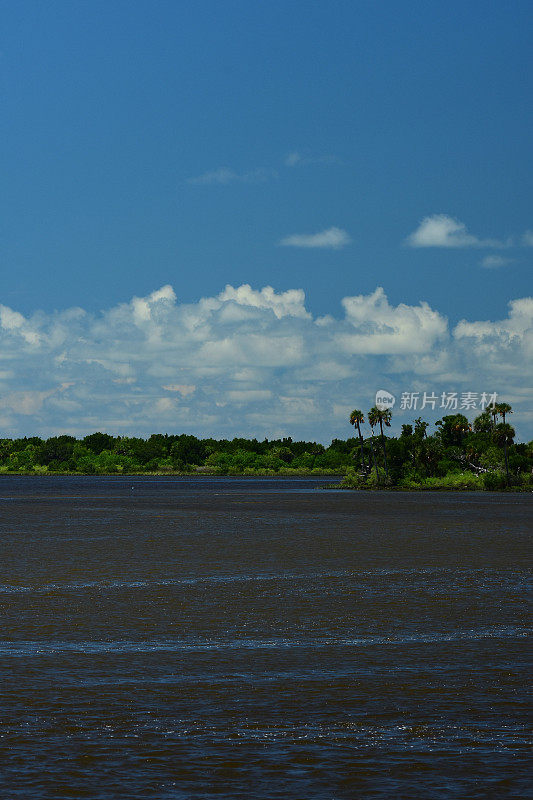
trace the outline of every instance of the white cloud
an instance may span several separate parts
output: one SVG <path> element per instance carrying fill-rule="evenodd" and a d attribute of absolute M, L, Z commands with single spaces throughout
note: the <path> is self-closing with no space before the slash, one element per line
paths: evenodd
<path fill-rule="evenodd" d="M 0 412 L 4 436 L 70 432 L 81 435 L 99 429 L 125 434 L 147 434 L 159 430 L 194 433 L 206 436 L 265 436 L 284 435 L 326 441 L 334 436 L 346 437 L 352 432 L 339 409 L 372 406 L 376 390 L 382 386 L 399 397 L 402 391 L 495 391 L 517 403 L 513 423 L 519 430 L 530 403 L 524 366 L 533 355 L 533 298 L 512 301 L 507 319 L 496 321 L 460 321 L 451 334 L 445 317 L 426 303 L 391 305 L 382 287 L 367 295 L 355 295 L 342 299 L 343 314 L 314 319 L 306 307 L 302 289 L 277 292 L 270 286 L 257 290 L 245 283 L 190 304 L 181 303 L 170 285 L 94 315 L 79 309 L 27 317 L 3 305 L 0 311 Z M 396 409 L 395 425 L 408 420 Z"/>
<path fill-rule="evenodd" d="M 133 315 L 136 323 L 141 324 L 152 319 L 152 313 L 160 301 L 172 304 L 177 299 L 171 286 L 167 285 L 162 287 L 158 290 L 153 292 L 145 298 L 134 297 L 131 302 L 133 310 Z"/>
<path fill-rule="evenodd" d="M 500 386 L 499 391 L 506 397 L 517 396 L 530 386 L 529 397 L 524 397 L 523 407 L 524 411 L 531 409 L 531 371 L 527 368 L 533 361 L 533 297 L 526 297 L 509 302 L 509 314 L 506 319 L 498 321 L 480 321 L 470 322 L 463 320 L 454 328 L 453 336 L 457 344 L 456 352 L 460 353 L 462 362 L 466 370 L 481 368 L 488 374 L 493 376 L 494 384 Z M 533 434 L 530 429 L 529 438 Z"/>
<path fill-rule="evenodd" d="M 505 266 L 513 262 L 515 260 L 492 254 L 486 256 L 481 260 L 480 264 L 483 268 L 492 269 L 497 269 L 501 267 Z"/>
<path fill-rule="evenodd" d="M 343 348 L 351 353 L 374 354 L 423 353 L 430 350 L 438 340 L 446 339 L 448 330 L 446 318 L 430 308 L 424 301 L 417 306 L 401 304 L 395 307 L 390 305 L 382 287 L 378 287 L 371 295 L 362 295 L 344 298 L 342 302 L 346 312 L 346 318 L 351 324 L 353 331 L 340 334 L 337 339 Z"/>
<path fill-rule="evenodd" d="M 285 166 L 293 168 L 294 167 L 298 167 L 314 165 L 337 165 L 342 163 L 340 159 L 333 155 L 313 156 L 302 153 L 298 151 L 293 151 L 288 153 L 284 161 Z"/>
<path fill-rule="evenodd" d="M 468 337 L 479 342 L 495 342 L 506 347 L 515 344 L 528 346 L 533 345 L 533 296 L 510 301 L 509 306 L 510 312 L 507 319 L 495 322 L 485 321 L 469 322 L 464 320 L 460 321 L 454 330 L 454 336 L 459 339 Z"/>
<path fill-rule="evenodd" d="M 279 243 L 282 246 L 286 246 L 304 248 L 318 248 L 339 249 L 351 243 L 351 238 L 346 231 L 337 227 L 332 227 L 323 231 L 313 234 L 296 234 L 290 235 L 282 239 Z"/>
<path fill-rule="evenodd" d="M 310 314 L 305 307 L 305 293 L 301 290 L 290 290 L 277 294 L 272 287 L 267 286 L 259 291 L 252 289 L 248 283 L 237 288 L 227 285 L 224 291 L 217 296 L 220 302 L 232 301 L 240 306 L 247 306 L 253 308 L 271 309 L 276 317 L 291 316 L 309 318 Z"/>
<path fill-rule="evenodd" d="M 167 391 L 179 393 L 183 397 L 187 397 L 195 392 L 196 388 L 194 385 L 181 384 L 171 384 L 169 385 L 163 385 L 162 388 Z"/>
<path fill-rule="evenodd" d="M 154 404 L 154 409 L 157 414 L 161 414 L 166 415 L 173 412 L 176 407 L 175 399 L 167 397 L 163 397 L 156 400 Z"/>
<path fill-rule="evenodd" d="M 432 247 L 441 248 L 493 247 L 506 247 L 511 245 L 511 241 L 504 242 L 494 239 L 481 239 L 469 233 L 465 224 L 445 214 L 434 214 L 423 219 L 416 230 L 407 237 L 406 243 L 410 246 L 416 248 Z"/>
<path fill-rule="evenodd" d="M 32 389 L 24 390 L 18 390 L 6 393 L 4 396 L 0 397 L 0 409 L 9 409 L 18 415 L 30 416 L 34 415 L 41 410 L 45 401 L 57 394 L 69 388 L 71 384 L 64 384 L 48 390 L 42 391 Z"/>
<path fill-rule="evenodd" d="M 246 172 L 240 173 L 229 167 L 223 166 L 198 176 L 189 178 L 187 182 L 193 185 L 227 185 L 231 183 L 261 183 L 277 177 L 277 171 L 264 168 L 257 168 Z"/>
<path fill-rule="evenodd" d="M 529 247 L 533 247 L 533 232 L 532 230 L 528 230 L 523 234 L 522 241 L 523 246 Z"/>
<path fill-rule="evenodd" d="M 0 304 L 0 329 L 6 331 L 19 334 L 29 345 L 37 345 L 39 341 L 39 334 L 28 324 L 23 315 L 18 312 L 14 311 L 8 307 Z"/>

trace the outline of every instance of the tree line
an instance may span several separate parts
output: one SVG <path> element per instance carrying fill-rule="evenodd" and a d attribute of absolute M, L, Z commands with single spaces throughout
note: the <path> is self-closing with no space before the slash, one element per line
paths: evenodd
<path fill-rule="evenodd" d="M 533 488 L 533 443 L 515 443 L 515 430 L 507 420 L 513 409 L 507 402 L 492 403 L 470 423 L 464 415 L 459 413 L 445 416 L 436 422 L 433 434 L 428 434 L 429 423 L 419 417 L 411 424 L 403 424 L 400 437 L 385 437 L 384 428 L 390 427 L 392 412 L 387 408 L 372 407 L 366 416 L 366 421 L 370 427 L 370 436 L 364 437 L 362 427 L 365 423 L 365 413 L 355 408 L 348 419 L 358 434 L 360 466 L 348 468 L 344 484 L 350 488 L 365 488 L 395 486 L 402 488 L 469 488 L 476 489 Z"/>
<path fill-rule="evenodd" d="M 429 423 L 419 417 L 411 424 L 402 425 L 401 434 L 396 437 L 385 435 L 391 423 L 391 410 L 374 407 L 366 414 L 356 408 L 349 417 L 357 435 L 346 439 L 333 439 L 327 447 L 315 441 L 295 441 L 290 437 L 278 439 L 201 439 L 189 434 L 154 434 L 146 438 L 118 436 L 97 432 L 79 439 L 68 434 L 47 438 L 33 437 L 0 439 L 0 473 L 39 474 L 130 474 L 137 473 L 239 475 L 313 475 L 342 474 L 346 488 L 398 487 L 403 488 L 532 488 L 533 443 L 515 443 L 515 431 L 506 419 L 513 412 L 509 404 L 501 403 L 489 407 L 470 424 L 463 414 L 448 415 L 437 421 L 433 432 L 429 433 Z"/>
<path fill-rule="evenodd" d="M 298 473 L 331 474 L 343 473 L 352 462 L 351 454 L 356 439 L 345 441 L 334 439 L 328 447 L 313 441 L 294 441 L 290 438 L 263 440 L 241 438 L 227 439 L 200 438 L 186 434 L 154 434 L 147 438 L 115 436 L 97 431 L 80 439 L 67 435 L 54 436 L 47 439 L 28 437 L 16 439 L 0 439 L 0 472 L 108 474 L 151 473 L 206 473 L 218 475 Z"/>

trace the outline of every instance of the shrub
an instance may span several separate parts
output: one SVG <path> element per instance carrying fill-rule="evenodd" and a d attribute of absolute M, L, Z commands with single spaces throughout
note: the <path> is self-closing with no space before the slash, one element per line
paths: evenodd
<path fill-rule="evenodd" d="M 500 491 L 506 488 L 507 482 L 505 473 L 498 471 L 491 471 L 484 474 L 483 477 L 484 489 L 491 491 Z"/>
<path fill-rule="evenodd" d="M 391 484 L 386 479 L 384 473 L 380 473 L 379 478 L 374 467 L 368 475 L 363 475 L 353 467 L 348 467 L 345 476 L 340 484 L 343 488 L 362 489 L 367 489 L 384 488 Z"/>
<path fill-rule="evenodd" d="M 77 470 L 83 474 L 89 474 L 91 475 L 96 473 L 96 468 L 94 463 L 87 457 L 83 457 L 77 460 Z"/>
<path fill-rule="evenodd" d="M 423 488 L 432 489 L 457 490 L 457 491 L 468 490 L 480 490 L 484 488 L 483 478 L 470 472 L 463 472 L 461 473 L 451 473 L 441 477 L 432 477 L 424 479 L 422 486 Z"/>
<path fill-rule="evenodd" d="M 460 473 L 461 469 L 457 462 L 445 458 L 438 461 L 436 467 L 436 471 L 439 476 L 444 477 L 450 473 Z"/>
<path fill-rule="evenodd" d="M 419 476 L 415 474 L 410 475 L 406 476 L 400 480 L 398 486 L 403 489 L 414 490 L 420 489 L 422 484 L 422 480 Z"/>

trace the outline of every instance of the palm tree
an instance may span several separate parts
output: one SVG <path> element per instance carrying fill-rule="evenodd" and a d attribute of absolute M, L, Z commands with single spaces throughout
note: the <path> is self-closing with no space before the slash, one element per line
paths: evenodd
<path fill-rule="evenodd" d="M 512 426 L 507 423 L 499 423 L 494 430 L 494 438 L 499 446 L 504 446 L 505 467 L 506 467 L 507 482 L 509 482 L 508 452 L 508 445 L 513 443 L 515 435 L 515 431 Z"/>
<path fill-rule="evenodd" d="M 493 403 L 492 403 L 487 406 L 486 411 L 487 412 L 491 414 L 493 419 L 492 424 L 493 431 L 496 425 L 496 417 L 498 416 L 499 412 L 497 406 L 499 404 Z"/>
<path fill-rule="evenodd" d="M 512 413 L 512 407 L 507 403 L 504 402 L 495 404 L 495 408 L 497 413 L 502 417 L 504 425 L 506 422 L 506 418 L 505 420 L 506 414 Z"/>
<path fill-rule="evenodd" d="M 380 474 L 377 462 L 373 445 L 374 439 L 374 427 L 369 415 L 368 421 L 371 427 L 371 432 L 370 444 L 373 463 L 378 483 L 380 478 Z"/>
<path fill-rule="evenodd" d="M 366 467 L 364 457 L 363 441 L 364 442 L 360 427 L 360 424 L 364 423 L 364 415 L 362 411 L 356 409 L 351 412 L 350 418 L 350 424 L 354 425 L 357 430 L 359 438 L 361 455 L 361 464 L 363 472 L 366 472 Z"/>
<path fill-rule="evenodd" d="M 390 409 L 380 409 L 374 405 L 371 409 L 368 415 L 369 422 L 372 426 L 379 423 L 381 434 L 381 438 L 386 476 L 388 479 L 388 470 L 386 450 L 384 433 L 383 432 L 383 424 L 390 428 L 391 413 Z"/>

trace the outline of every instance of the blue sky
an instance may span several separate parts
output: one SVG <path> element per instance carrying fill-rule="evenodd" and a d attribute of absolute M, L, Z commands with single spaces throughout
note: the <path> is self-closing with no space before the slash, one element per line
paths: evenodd
<path fill-rule="evenodd" d="M 370 404 L 376 388 L 498 391 L 520 407 L 517 430 L 533 434 L 530 407 L 531 305 L 507 305 L 530 295 L 533 257 L 531 2 L 347 2 L 93 2 L 3 2 L 0 41 L 1 136 L 0 337 L 0 423 L 9 433 L 87 432 L 96 426 L 114 432 L 186 429 L 199 434 L 311 434 L 321 420 L 321 439 L 345 434 L 344 408 Z M 211 298 L 213 318 L 202 334 L 210 349 L 200 375 L 194 335 L 178 321 L 203 308 L 201 298 Z M 260 334 L 273 343 L 281 336 L 292 356 L 261 364 L 262 345 L 246 354 L 238 343 Z M 136 352 L 125 346 L 159 315 L 160 332 L 144 329 Z M 320 359 L 339 368 L 312 378 L 308 372 Z M 144 298 L 151 318 L 135 316 L 135 298 Z M 431 332 L 420 320 L 422 302 L 433 312 Z M 364 297 L 355 318 L 342 298 Z M 288 301 L 288 290 L 303 290 L 306 300 Z M 227 285 L 252 287 L 238 294 L 224 293 Z M 364 338 L 347 343 L 345 327 Z M 424 354 L 412 344 L 420 335 L 427 345 Z M 337 413 L 327 403 L 333 394 L 338 397 Z M 181 393 L 162 386 L 195 386 Z M 274 301 L 259 291 L 273 286 Z M 386 308 L 374 291 L 383 286 Z M 333 324 L 336 334 L 316 338 Z M 113 328 L 128 307 L 130 318 Z M 223 352 L 218 376 L 215 353 Z M 405 321 L 416 315 L 418 328 Z"/>

